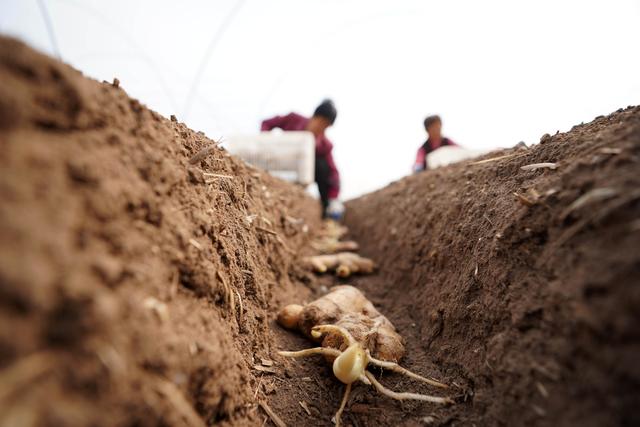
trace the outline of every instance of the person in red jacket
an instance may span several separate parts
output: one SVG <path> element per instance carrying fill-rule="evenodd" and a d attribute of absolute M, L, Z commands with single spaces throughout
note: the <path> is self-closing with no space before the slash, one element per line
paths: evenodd
<path fill-rule="evenodd" d="M 324 100 L 315 110 L 311 118 L 308 118 L 293 112 L 283 116 L 278 116 L 262 121 L 261 131 L 269 131 L 275 128 L 279 128 L 286 131 L 299 131 L 304 130 L 312 132 L 316 139 L 315 154 L 315 179 L 320 194 L 323 211 L 323 217 L 329 217 L 335 219 L 340 219 L 344 212 L 344 207 L 338 199 L 340 188 L 340 176 L 332 156 L 333 145 L 325 135 L 325 130 L 333 125 L 338 114 L 334 104 L 331 100 Z"/>
<path fill-rule="evenodd" d="M 415 173 L 421 171 L 428 169 L 427 160 L 427 155 L 438 148 L 445 146 L 456 146 L 458 145 L 451 140 L 442 136 L 441 132 L 442 124 L 441 118 L 437 115 L 432 115 L 424 119 L 424 126 L 428 136 L 428 138 L 419 149 L 417 153 L 413 169 Z"/>

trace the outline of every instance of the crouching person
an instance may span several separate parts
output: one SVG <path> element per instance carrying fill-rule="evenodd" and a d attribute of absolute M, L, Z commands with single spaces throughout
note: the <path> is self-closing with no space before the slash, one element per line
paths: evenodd
<path fill-rule="evenodd" d="M 324 100 L 315 110 L 312 117 L 308 118 L 293 112 L 283 116 L 278 116 L 262 121 L 261 131 L 268 131 L 279 128 L 285 131 L 301 131 L 305 130 L 311 132 L 315 138 L 315 179 L 320 195 L 322 206 L 323 218 L 341 219 L 344 213 L 344 205 L 339 201 L 340 181 L 339 173 L 332 156 L 333 145 L 325 135 L 325 130 L 334 124 L 337 114 L 337 110 L 331 100 Z"/>
<path fill-rule="evenodd" d="M 419 172 L 428 169 L 427 158 L 428 154 L 443 146 L 456 146 L 458 145 L 448 138 L 442 136 L 441 130 L 442 126 L 442 119 L 437 115 L 433 115 L 427 117 L 424 121 L 424 126 L 428 136 L 428 138 L 419 149 L 417 153 L 413 169 L 414 172 Z"/>

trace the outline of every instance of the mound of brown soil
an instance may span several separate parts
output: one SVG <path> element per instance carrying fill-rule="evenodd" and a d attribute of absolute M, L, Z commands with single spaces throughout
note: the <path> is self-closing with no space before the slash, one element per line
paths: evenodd
<path fill-rule="evenodd" d="M 640 424 L 640 225 L 640 109 L 636 106 L 573 128 L 570 132 L 543 137 L 540 144 L 529 149 L 507 150 L 485 156 L 484 162 L 470 161 L 412 176 L 349 203 L 346 221 L 363 252 L 380 263 L 380 276 L 357 283 L 408 339 L 408 367 L 419 371 L 435 363 L 443 380 L 461 386 L 461 403 L 445 409 L 413 405 L 403 405 L 376 398 L 369 404 L 385 409 L 354 418 L 359 425 L 377 425 L 414 424 L 422 418 L 432 425 L 570 425 L 608 426 Z M 539 163 L 554 163 L 556 167 L 525 170 L 524 166 Z"/>
<path fill-rule="evenodd" d="M 0 278 L 0 425 L 23 426 L 149 425 L 262 424 L 264 415 L 256 407 L 257 373 L 252 369 L 262 359 L 274 359 L 267 333 L 270 308 L 278 303 L 274 292 L 292 291 L 298 273 L 291 255 L 307 244 L 309 227 L 317 226 L 318 206 L 299 189 L 249 167 L 217 147 L 203 135 L 150 111 L 115 85 L 88 80 L 75 70 L 34 52 L 15 40 L 0 39 Z"/>

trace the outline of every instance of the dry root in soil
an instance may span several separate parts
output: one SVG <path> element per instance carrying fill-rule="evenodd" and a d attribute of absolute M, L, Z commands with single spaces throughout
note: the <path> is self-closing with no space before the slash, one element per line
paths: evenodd
<path fill-rule="evenodd" d="M 311 256 L 306 258 L 306 262 L 316 273 L 324 273 L 328 271 L 334 271 L 337 276 L 345 278 L 353 274 L 358 273 L 368 274 L 373 272 L 375 268 L 375 263 L 370 259 L 362 257 L 357 254 L 349 252 L 343 252 L 335 254 Z"/>
<path fill-rule="evenodd" d="M 333 362 L 333 371 L 335 376 L 347 386 L 340 406 L 335 416 L 336 425 L 340 425 L 340 418 L 348 399 L 352 384 L 358 381 L 374 386 L 380 393 L 397 400 L 417 400 L 443 404 L 452 403 L 450 398 L 403 392 L 395 392 L 386 388 L 366 369 L 369 364 L 399 373 L 437 387 L 448 388 L 445 384 L 420 376 L 396 364 L 404 354 L 405 349 L 402 338 L 388 319 L 377 311 L 371 302 L 357 289 L 351 286 L 345 285 L 332 288 L 330 293 L 304 306 L 295 304 L 284 307 L 278 315 L 278 321 L 284 328 L 297 329 L 310 338 L 321 343 L 321 347 L 295 351 L 281 351 L 282 356 L 295 358 L 318 354 Z"/>

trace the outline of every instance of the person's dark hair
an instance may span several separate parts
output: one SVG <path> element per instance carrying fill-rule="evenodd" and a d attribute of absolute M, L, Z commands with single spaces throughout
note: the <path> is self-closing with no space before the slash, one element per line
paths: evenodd
<path fill-rule="evenodd" d="M 337 115 L 337 111 L 333 101 L 329 99 L 325 99 L 315 110 L 313 115 L 318 117 L 322 117 L 328 120 L 331 125 L 335 122 Z"/>
<path fill-rule="evenodd" d="M 436 115 L 432 115 L 425 118 L 424 123 L 425 130 L 429 130 L 427 129 L 433 124 L 437 122 L 442 122 L 440 116 Z"/>

